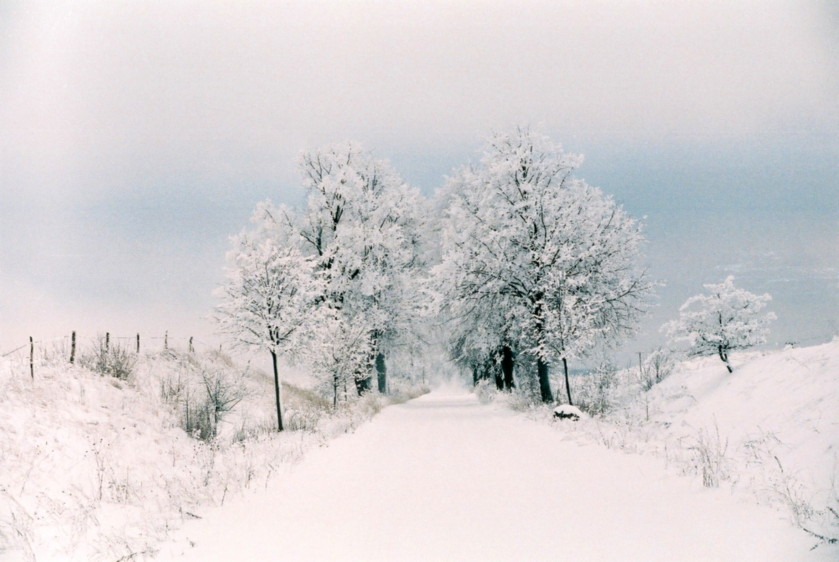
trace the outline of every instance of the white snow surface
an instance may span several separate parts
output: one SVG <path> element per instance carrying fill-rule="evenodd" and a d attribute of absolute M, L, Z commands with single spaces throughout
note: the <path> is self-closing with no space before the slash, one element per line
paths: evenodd
<path fill-rule="evenodd" d="M 736 372 L 728 374 L 719 358 L 711 357 L 682 363 L 675 374 L 652 389 L 650 419 L 667 425 L 666 440 L 685 442 L 695 438 L 699 432 L 716 435 L 728 442 L 728 456 L 745 464 L 758 452 L 776 457 L 787 474 L 793 475 L 815 495 L 825 496 L 835 491 L 839 466 L 839 339 L 822 345 L 776 351 L 734 354 L 732 360 Z"/>
<path fill-rule="evenodd" d="M 562 422 L 553 425 L 530 420 L 496 404 L 485 405 L 463 390 L 446 389 L 388 409 L 353 434 L 345 435 L 310 453 L 293 471 L 256 494 L 250 493 L 201 514 L 204 518 L 187 523 L 159 554 L 159 560 L 227 561 L 232 560 L 389 560 L 669 560 L 829 560 L 836 551 L 809 548 L 814 540 L 784 521 L 779 513 L 742 501 L 723 489 L 703 489 L 698 481 L 668 472 L 661 459 L 632 455 L 565 438 Z"/>

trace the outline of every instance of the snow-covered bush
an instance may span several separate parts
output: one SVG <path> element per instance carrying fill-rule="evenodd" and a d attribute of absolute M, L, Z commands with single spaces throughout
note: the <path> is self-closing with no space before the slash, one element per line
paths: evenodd
<path fill-rule="evenodd" d="M 475 385 L 473 390 L 479 401 L 485 404 L 492 402 L 499 391 L 498 391 L 494 382 L 487 379 L 481 379 Z"/>
<path fill-rule="evenodd" d="M 734 350 L 745 349 L 764 343 L 769 330 L 768 325 L 775 317 L 774 313 L 759 313 L 772 298 L 769 294 L 757 295 L 734 286 L 734 276 L 728 276 L 722 284 L 708 284 L 704 286 L 710 293 L 706 295 L 702 294 L 690 298 L 681 306 L 679 319 L 665 324 L 662 328 L 674 344 L 685 343 L 688 347 L 688 353 L 693 356 L 718 355 L 725 364 L 729 372 L 734 372 L 729 360 L 729 353 Z"/>
<path fill-rule="evenodd" d="M 193 381 L 182 397 L 182 427 L 189 435 L 205 441 L 213 440 L 218 434 L 219 426 L 225 416 L 229 412 L 244 398 L 245 390 L 241 375 L 213 366 L 200 368 L 197 373 L 193 373 Z"/>
<path fill-rule="evenodd" d="M 667 350 L 662 348 L 658 348 L 649 354 L 643 362 L 640 372 L 640 383 L 643 391 L 648 391 L 656 384 L 660 383 L 672 373 L 676 363 L 672 353 Z"/>
<path fill-rule="evenodd" d="M 583 411 L 592 416 L 603 416 L 612 409 L 615 399 L 614 394 L 619 383 L 617 369 L 613 363 L 606 361 L 585 375 L 576 377 L 575 381 L 577 385 L 577 405 Z"/>
<path fill-rule="evenodd" d="M 122 380 L 128 380 L 132 373 L 136 363 L 136 356 L 118 343 L 109 341 L 104 338 L 98 338 L 97 342 L 87 353 L 83 353 L 79 358 L 79 364 L 95 372 Z"/>
<path fill-rule="evenodd" d="M 834 488 L 834 494 L 829 503 L 826 507 L 813 516 L 818 515 L 818 520 L 814 521 L 815 525 L 809 522 L 802 526 L 803 530 L 817 539 L 819 542 L 813 546 L 813 549 L 823 544 L 835 544 L 839 543 L 839 495 Z"/>
<path fill-rule="evenodd" d="M 703 486 L 708 487 L 718 487 L 721 482 L 730 479 L 730 460 L 728 456 L 728 438 L 721 438 L 718 427 L 715 427 L 713 432 L 704 428 L 699 431 L 689 449 L 693 454 L 693 462 L 692 467 L 694 472 L 701 475 Z"/>
<path fill-rule="evenodd" d="M 236 367 L 228 356 L 220 353 L 211 352 L 201 355 L 182 353 L 172 350 L 168 350 L 149 359 L 156 365 L 152 372 L 145 375 L 155 374 L 159 378 L 160 398 L 178 415 L 181 427 L 189 435 L 204 441 L 213 440 L 218 434 L 219 425 L 227 414 L 247 396 L 246 379 L 249 375 L 248 370 L 242 371 Z"/>
<path fill-rule="evenodd" d="M 287 383 L 283 383 L 283 393 L 286 402 L 285 419 L 285 427 L 292 432 L 296 430 L 310 432 L 316 431 L 320 420 L 332 410 L 331 403 L 317 392 Z"/>

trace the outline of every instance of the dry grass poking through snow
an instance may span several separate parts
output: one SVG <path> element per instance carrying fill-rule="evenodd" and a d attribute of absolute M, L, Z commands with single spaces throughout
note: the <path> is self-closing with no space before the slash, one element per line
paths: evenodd
<path fill-rule="evenodd" d="M 187 518 L 198 517 L 205 506 L 222 504 L 229 496 L 264 486 L 303 456 L 306 450 L 338 434 L 353 430 L 389 403 L 389 399 L 373 394 L 333 412 L 328 402 L 306 389 L 283 384 L 286 432 L 277 434 L 272 381 L 267 375 L 238 367 L 228 357 L 218 353 L 185 354 L 170 350 L 141 356 L 116 378 L 64 362 L 64 352 L 40 359 L 34 381 L 29 378 L 28 362 L 1 360 L 0 370 L 0 560 L 140 560 L 155 553 L 157 545 Z M 97 357 L 79 362 L 96 368 Z"/>
<path fill-rule="evenodd" d="M 553 421 L 551 408 L 538 406 L 528 396 L 501 394 L 486 386 L 477 391 L 483 401 L 500 400 L 516 410 L 550 423 L 573 440 L 596 441 L 607 447 L 634 453 L 658 455 L 672 468 L 684 474 L 694 475 L 706 487 L 726 487 L 759 503 L 775 507 L 795 525 L 809 532 L 817 548 L 839 548 L 839 407 L 839 338 L 824 345 L 775 351 L 742 353 L 733 357 L 736 372 L 729 374 L 717 358 L 696 359 L 675 364 L 670 375 L 659 380 L 640 374 L 638 368 L 598 372 L 588 378 L 572 378 L 572 390 L 576 390 L 579 403 L 593 415 L 576 422 Z"/>

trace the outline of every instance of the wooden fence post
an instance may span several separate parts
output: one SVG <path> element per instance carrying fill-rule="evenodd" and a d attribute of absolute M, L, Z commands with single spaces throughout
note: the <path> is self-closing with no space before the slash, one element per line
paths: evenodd
<path fill-rule="evenodd" d="M 30 367 L 31 377 L 34 382 L 34 341 L 32 336 L 29 337 L 30 343 Z"/>
<path fill-rule="evenodd" d="M 109 332 L 106 332 L 105 337 L 105 354 L 107 355 L 109 352 L 109 344 L 110 336 Z"/>
<path fill-rule="evenodd" d="M 194 337 L 190 337 L 189 340 L 189 353 L 194 353 L 193 338 Z"/>
<path fill-rule="evenodd" d="M 164 350 L 168 350 L 168 331 L 169 330 L 165 331 L 164 340 Z"/>
<path fill-rule="evenodd" d="M 139 356 L 140 352 L 140 336 L 139 332 L 136 336 L 136 352 Z"/>
<path fill-rule="evenodd" d="M 71 344 L 70 365 L 74 364 L 76 351 L 76 332 L 72 330 L 71 339 Z"/>

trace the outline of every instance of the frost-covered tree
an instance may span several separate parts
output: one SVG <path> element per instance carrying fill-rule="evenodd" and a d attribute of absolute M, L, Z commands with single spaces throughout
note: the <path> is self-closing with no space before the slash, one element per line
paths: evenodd
<path fill-rule="evenodd" d="M 562 361 L 569 402 L 568 359 L 583 357 L 596 346 L 615 344 L 632 331 L 653 285 L 638 266 L 642 227 L 599 189 L 572 175 L 583 159 L 567 153 L 543 135 L 521 128 L 507 134 L 497 134 L 491 139 L 479 166 L 460 169 L 449 181 L 442 194 L 447 203 L 442 229 L 442 262 L 435 269 L 436 285 L 447 316 L 477 341 L 471 345 L 485 349 L 496 348 L 529 353 L 535 358 L 541 398 L 548 403 L 553 400 L 549 376 L 549 364 Z M 483 333 L 474 330 L 480 326 L 493 326 Z"/>
<path fill-rule="evenodd" d="M 315 352 L 311 354 L 310 366 L 321 382 L 321 390 L 326 394 L 332 394 L 333 408 L 337 407 L 341 392 L 346 400 L 351 383 L 354 392 L 359 391 L 357 387 L 363 379 L 360 375 L 366 375 L 372 350 L 372 343 L 370 339 L 370 328 L 364 322 L 352 322 L 339 310 L 326 306 L 321 306 L 317 313 L 316 332 L 311 344 Z"/>
<path fill-rule="evenodd" d="M 370 372 L 375 367 L 379 392 L 386 392 L 387 385 L 385 356 L 411 331 L 419 305 L 416 279 L 421 265 L 420 239 L 423 205 L 417 191 L 407 186 L 388 164 L 351 143 L 327 147 L 301 155 L 300 167 L 308 197 L 305 211 L 296 219 L 287 218 L 289 226 L 298 232 L 301 253 L 314 259 L 316 274 L 322 282 L 323 292 L 318 303 L 343 316 L 347 325 L 357 326 L 362 324 L 369 329 L 370 353 L 368 370 L 359 374 L 360 390 L 370 386 Z"/>
<path fill-rule="evenodd" d="M 314 272 L 314 260 L 303 256 L 288 239 L 289 232 L 283 232 L 264 206 L 260 206 L 254 216 L 255 227 L 233 239 L 233 248 L 228 254 L 227 279 L 218 292 L 221 302 L 217 308 L 216 318 L 222 330 L 233 337 L 238 344 L 267 351 L 271 355 L 274 378 L 278 431 L 283 431 L 280 378 L 278 371 L 278 356 L 293 354 L 304 334 L 310 309 L 320 291 Z"/>
<path fill-rule="evenodd" d="M 771 299 L 769 294 L 757 295 L 734 286 L 734 276 L 728 276 L 723 283 L 703 285 L 709 293 L 697 295 L 688 299 L 680 308 L 680 315 L 678 319 L 663 325 L 662 330 L 666 332 L 673 343 L 686 343 L 692 356 L 718 355 L 730 373 L 734 370 L 729 361 L 729 353 L 734 350 L 745 349 L 764 343 L 769 331 L 768 324 L 777 317 L 772 312 L 760 313 Z"/>

